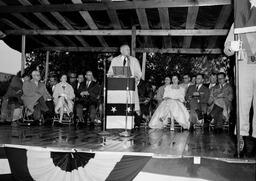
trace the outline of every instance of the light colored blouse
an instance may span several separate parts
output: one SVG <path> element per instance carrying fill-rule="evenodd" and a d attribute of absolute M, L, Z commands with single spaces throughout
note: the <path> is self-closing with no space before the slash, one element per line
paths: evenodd
<path fill-rule="evenodd" d="M 185 100 L 185 88 L 181 86 L 178 87 L 180 88 L 173 88 L 173 85 L 167 85 L 164 89 L 164 93 L 163 98 L 168 98 L 181 101 L 182 102 L 186 101 Z"/>
<path fill-rule="evenodd" d="M 74 90 L 72 86 L 70 84 L 61 82 L 57 84 L 56 85 L 54 88 L 53 94 L 54 102 L 56 102 L 60 96 L 64 96 L 68 99 L 71 100 L 75 98 Z"/>

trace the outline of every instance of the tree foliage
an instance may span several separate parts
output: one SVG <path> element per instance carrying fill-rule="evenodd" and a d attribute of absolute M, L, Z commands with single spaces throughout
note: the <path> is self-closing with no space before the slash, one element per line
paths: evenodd
<path fill-rule="evenodd" d="M 197 73 L 202 73 L 206 75 L 206 79 L 212 72 L 218 72 L 222 71 L 228 73 L 231 78 L 233 75 L 232 70 L 233 66 L 230 60 L 226 57 L 222 55 L 192 55 L 170 54 L 148 53 L 147 52 L 146 74 L 146 80 L 153 76 L 156 81 L 156 85 L 160 85 L 165 76 L 170 76 L 173 74 L 178 74 L 181 76 L 186 73 L 193 75 Z M 107 70 L 110 64 L 112 58 L 118 54 L 111 53 L 99 53 L 65 52 L 51 52 L 50 55 L 49 72 L 52 74 L 59 75 L 64 73 L 66 74 L 72 72 L 85 74 L 86 70 L 92 70 L 95 76 L 99 81 L 103 81 L 103 62 L 106 61 L 107 67 Z M 37 67 L 41 72 L 42 75 L 44 75 L 45 69 L 45 65 L 46 53 L 38 51 L 27 54 L 27 67 L 31 66 L 33 62 L 38 61 L 42 63 Z M 142 54 L 136 54 L 136 56 L 141 63 L 142 61 Z"/>

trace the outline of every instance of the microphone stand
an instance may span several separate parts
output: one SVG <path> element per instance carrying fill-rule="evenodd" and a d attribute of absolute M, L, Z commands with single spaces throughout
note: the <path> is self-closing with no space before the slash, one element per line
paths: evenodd
<path fill-rule="evenodd" d="M 103 60 L 103 62 L 104 68 L 103 66 L 104 72 L 103 87 L 103 107 L 102 105 L 103 113 L 103 118 L 102 122 L 103 126 L 103 130 L 99 133 L 97 134 L 104 136 L 109 135 L 110 133 L 106 131 L 106 60 Z"/>
<path fill-rule="evenodd" d="M 129 99 L 128 95 L 129 97 L 129 92 L 130 78 L 128 74 L 128 70 L 129 70 L 127 67 L 126 78 L 126 108 L 125 123 L 125 131 L 124 131 L 120 133 L 119 134 L 119 135 L 125 137 L 129 137 L 130 135 L 130 131 L 129 133 L 127 129 L 128 115 L 128 105 Z M 130 58 L 129 60 L 128 56 L 124 57 L 127 58 L 128 67 L 130 67 Z"/>

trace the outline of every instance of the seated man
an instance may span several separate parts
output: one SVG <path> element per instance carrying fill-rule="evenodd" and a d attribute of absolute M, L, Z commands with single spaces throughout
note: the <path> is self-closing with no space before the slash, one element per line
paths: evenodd
<path fill-rule="evenodd" d="M 16 76 L 13 77 L 5 95 L 3 96 L 3 100 L 1 110 L 1 121 L 9 123 L 11 123 L 12 120 L 13 122 L 13 115 L 15 111 L 14 111 L 15 109 L 20 107 L 23 104 L 21 98 L 22 94 L 22 90 L 23 82 L 29 80 L 29 77 L 25 75 L 26 74 L 21 75 L 21 72 L 18 72 Z"/>
<path fill-rule="evenodd" d="M 78 119 L 83 119 L 83 107 L 85 107 L 88 109 L 90 116 L 90 128 L 94 129 L 94 121 L 96 117 L 96 109 L 100 92 L 100 88 L 97 82 L 93 81 L 93 75 L 92 71 L 87 71 L 86 74 L 86 82 L 82 83 L 79 88 L 78 93 L 78 97 L 76 103 L 76 111 Z"/>
<path fill-rule="evenodd" d="M 32 74 L 32 78 L 30 81 L 26 81 L 24 82 L 22 90 L 23 90 L 23 94 L 22 99 L 25 106 L 28 110 L 28 116 L 33 115 L 34 120 L 39 121 L 41 118 L 41 112 L 45 112 L 48 111 L 48 108 L 45 102 L 47 100 L 51 99 L 51 97 L 46 88 L 45 84 L 41 82 L 40 81 L 40 75 L 39 71 L 33 71 Z"/>
<path fill-rule="evenodd" d="M 190 109 L 190 119 L 191 125 L 198 123 L 198 120 L 202 120 L 206 114 L 207 112 L 207 106 L 210 94 L 210 92 L 208 88 L 203 85 L 204 79 L 204 78 L 203 74 L 197 74 L 196 79 L 196 84 L 189 87 L 188 87 L 185 98 L 188 104 L 188 108 Z"/>
<path fill-rule="evenodd" d="M 209 113 L 211 113 L 209 115 L 214 119 L 214 123 L 217 131 L 222 131 L 223 121 L 227 121 L 229 120 L 229 116 L 231 109 L 231 105 L 233 97 L 233 91 L 231 85 L 227 83 L 225 79 L 226 77 L 225 73 L 220 73 L 216 76 L 218 77 L 218 82 L 219 84 L 215 86 L 211 89 L 210 100 L 209 98 L 209 103 L 211 106 Z"/>

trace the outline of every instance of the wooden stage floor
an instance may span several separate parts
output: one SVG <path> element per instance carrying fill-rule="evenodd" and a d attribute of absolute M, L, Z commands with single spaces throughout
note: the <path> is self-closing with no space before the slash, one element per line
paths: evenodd
<path fill-rule="evenodd" d="M 172 132 L 166 129 L 164 130 L 141 129 L 134 132 L 131 137 L 120 137 L 119 134 L 122 130 L 109 130 L 110 134 L 104 137 L 97 134 L 101 130 L 97 129 L 93 131 L 90 131 L 84 128 L 77 129 L 72 126 L 68 127 L 53 127 L 49 126 L 33 127 L 26 127 L 20 126 L 16 127 L 6 126 L 0 126 L 0 144 L 11 144 L 31 146 L 37 146 L 64 149 L 76 148 L 85 151 L 100 151 L 123 152 L 141 152 L 158 154 L 162 155 L 185 156 L 194 156 L 226 158 L 234 158 L 235 146 L 230 135 L 226 132 L 219 134 L 214 134 L 211 132 L 205 133 L 201 130 L 197 130 L 192 133 L 185 131 L 182 132 L 178 131 Z"/>

